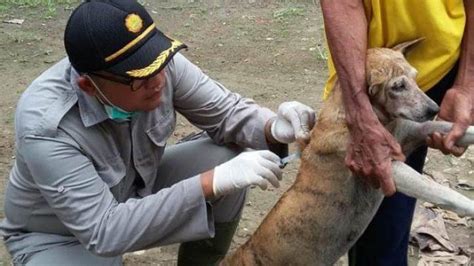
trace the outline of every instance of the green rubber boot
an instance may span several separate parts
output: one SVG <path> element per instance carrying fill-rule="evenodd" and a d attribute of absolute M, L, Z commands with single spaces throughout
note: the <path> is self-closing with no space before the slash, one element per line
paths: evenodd
<path fill-rule="evenodd" d="M 231 222 L 221 223 L 215 223 L 215 237 L 207 239 L 182 243 L 179 248 L 178 257 L 178 266 L 207 266 L 216 265 L 226 254 L 230 246 L 234 234 L 238 225 L 239 220 Z"/>

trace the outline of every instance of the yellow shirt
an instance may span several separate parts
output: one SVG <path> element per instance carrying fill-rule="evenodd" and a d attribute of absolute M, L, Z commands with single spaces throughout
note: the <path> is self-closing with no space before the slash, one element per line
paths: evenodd
<path fill-rule="evenodd" d="M 368 47 L 392 47 L 399 43 L 422 37 L 426 38 L 407 53 L 407 60 L 418 70 L 417 83 L 423 91 L 427 91 L 437 83 L 445 75 L 449 72 L 459 58 L 465 23 L 465 13 L 463 0 L 364 0 L 366 14 L 368 19 L 369 34 L 368 41 Z M 324 91 L 325 100 L 334 84 L 335 78 L 335 69 L 330 57 L 328 61 L 329 73 L 329 78 Z"/>

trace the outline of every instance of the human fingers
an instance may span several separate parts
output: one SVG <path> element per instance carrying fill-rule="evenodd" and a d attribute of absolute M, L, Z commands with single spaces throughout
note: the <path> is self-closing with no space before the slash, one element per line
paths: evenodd
<path fill-rule="evenodd" d="M 454 145 L 450 150 L 450 153 L 457 157 L 458 157 L 462 156 L 467 149 L 467 147 L 463 147 Z"/>
<path fill-rule="evenodd" d="M 389 162 L 383 163 L 380 168 L 377 169 L 378 171 L 376 175 L 380 185 L 380 187 L 385 196 L 391 196 L 396 192 L 396 188 L 395 183 L 392 177 L 392 169 L 391 167 L 392 165 L 390 160 Z"/>
<path fill-rule="evenodd" d="M 280 168 L 280 162 L 276 163 L 276 162 L 268 160 L 265 160 L 261 161 L 261 166 L 270 171 L 273 177 L 274 175 L 278 181 L 282 179 L 282 168 Z"/>
<path fill-rule="evenodd" d="M 277 188 L 280 186 L 279 181 L 276 175 L 269 169 L 262 166 L 259 170 L 258 173 L 259 177 L 267 181 L 264 182 L 269 182 L 273 186 Z"/>
<path fill-rule="evenodd" d="M 406 160 L 406 156 L 404 155 L 401 147 L 399 143 L 395 141 L 395 142 L 392 143 L 391 156 L 392 159 L 399 161 L 404 161 Z"/>
<path fill-rule="evenodd" d="M 268 187 L 268 181 L 265 179 L 259 176 L 255 176 L 257 177 L 253 180 L 252 184 L 259 186 L 262 190 L 266 190 Z"/>
<path fill-rule="evenodd" d="M 279 115 L 289 121 L 292 126 L 295 137 L 298 140 L 308 140 L 310 136 L 309 132 L 314 125 L 315 113 L 313 109 L 299 102 L 294 101 L 290 102 L 286 102 L 282 104 L 279 109 Z"/>
<path fill-rule="evenodd" d="M 390 182 L 391 168 L 391 159 L 388 155 L 385 161 L 369 162 L 372 160 L 362 160 L 366 157 L 360 156 L 352 160 L 350 156 L 346 156 L 346 164 L 353 174 L 358 177 L 362 179 L 365 183 L 369 185 L 375 189 L 380 189 L 383 185 L 384 194 L 390 195 L 394 193 L 394 183 Z M 387 178 L 388 176 L 388 180 L 384 180 Z"/>
<path fill-rule="evenodd" d="M 440 150 L 444 155 L 446 155 L 450 154 L 449 150 L 446 149 L 443 143 L 443 136 L 438 132 L 434 132 L 429 138 L 428 143 L 429 147 Z"/>
<path fill-rule="evenodd" d="M 441 151 L 444 155 L 448 155 L 451 154 L 459 157 L 460 156 L 467 150 L 467 147 L 462 147 L 454 145 L 450 147 L 451 148 L 446 147 L 445 137 L 441 134 L 437 132 L 436 132 L 432 134 L 430 142 L 428 143 L 431 148 L 437 149 Z"/>
<path fill-rule="evenodd" d="M 294 134 L 296 139 L 303 139 L 307 137 L 306 135 L 309 135 L 309 131 L 307 127 L 302 120 L 302 119 L 307 120 L 309 119 L 306 114 L 301 113 L 300 114 L 296 108 L 286 108 L 282 114 L 285 119 L 289 121 L 293 129 Z"/>
<path fill-rule="evenodd" d="M 273 162 L 279 165 L 280 161 L 280 157 L 273 152 L 269 150 L 259 150 L 254 152 L 260 157 Z"/>
<path fill-rule="evenodd" d="M 465 133 L 470 124 L 466 123 L 454 123 L 453 127 L 448 134 L 444 137 L 443 141 L 443 145 L 447 151 L 448 150 L 451 153 L 456 156 L 460 156 L 464 153 L 467 148 L 465 147 L 461 147 L 454 144 L 465 134 Z"/>
<path fill-rule="evenodd" d="M 282 170 L 280 167 L 280 158 L 274 153 L 268 150 L 262 150 L 257 152 L 259 156 L 256 161 L 259 166 L 257 172 L 260 176 L 267 180 L 275 187 L 279 187 L 279 182 L 282 178 Z"/>
<path fill-rule="evenodd" d="M 307 112 L 301 112 L 303 113 L 299 113 L 298 116 L 300 121 L 300 125 L 298 129 L 296 130 L 295 131 L 295 139 L 300 140 L 306 140 L 310 138 L 310 134 L 309 133 L 311 128 L 309 124 L 310 118 L 310 114 Z"/>
<path fill-rule="evenodd" d="M 395 182 L 394 182 L 393 178 L 385 178 L 387 179 L 382 179 L 380 183 L 380 188 L 381 186 L 382 191 L 386 197 L 393 196 L 391 195 L 395 194 L 396 190 Z"/>
<path fill-rule="evenodd" d="M 365 182 L 373 188 L 375 189 L 379 189 L 381 186 L 380 177 L 379 175 L 381 174 L 377 174 L 377 170 L 374 165 L 369 167 L 365 167 L 365 170 L 363 171 L 364 175 L 364 178 Z"/>
<path fill-rule="evenodd" d="M 348 149 L 347 154 L 346 152 L 345 160 L 344 162 L 347 168 L 355 175 L 359 175 L 360 169 L 359 165 L 358 164 L 353 158 L 351 149 Z"/>
<path fill-rule="evenodd" d="M 358 178 L 364 182 L 366 184 L 372 187 L 377 188 L 379 187 L 378 183 L 375 178 L 375 177 L 370 175 L 370 168 L 366 167 L 363 167 L 363 165 L 360 161 L 356 160 L 353 159 L 349 154 L 346 154 L 345 163 L 346 167 L 350 170 L 353 176 Z"/>
<path fill-rule="evenodd" d="M 297 132 L 296 137 L 299 140 L 305 140 L 310 138 L 309 133 L 310 131 L 313 127 L 315 123 L 315 111 L 311 108 L 303 104 L 299 103 L 296 104 L 298 104 L 295 108 L 296 111 L 298 115 L 300 122 L 300 130 L 295 132 Z"/>
<path fill-rule="evenodd" d="M 385 158 L 384 162 L 388 163 L 392 161 L 391 160 L 403 161 L 407 160 L 404 154 L 401 146 L 392 134 L 391 134 L 386 130 L 384 128 L 384 137 L 386 145 L 382 145 L 380 151 L 378 152 L 382 152 L 377 156 L 380 158 Z"/>
<path fill-rule="evenodd" d="M 351 164 L 350 164 L 349 168 L 354 176 L 361 179 L 364 183 L 373 188 L 376 189 L 380 188 L 380 183 L 377 177 L 373 174 L 370 174 L 373 172 L 371 167 L 362 167 L 357 163 L 353 163 Z"/>
<path fill-rule="evenodd" d="M 426 137 L 425 140 L 426 143 L 428 147 L 433 148 L 433 140 L 431 135 L 430 135 Z"/>
<path fill-rule="evenodd" d="M 458 140 L 464 135 L 466 131 L 469 126 L 469 118 L 465 119 L 461 119 L 466 121 L 457 121 L 453 123 L 453 126 L 446 136 L 444 142 L 445 145 L 448 149 L 455 145 Z"/>

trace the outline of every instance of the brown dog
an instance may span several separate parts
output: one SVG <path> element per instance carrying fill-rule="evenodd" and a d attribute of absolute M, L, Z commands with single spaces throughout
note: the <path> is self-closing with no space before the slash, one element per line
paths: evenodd
<path fill-rule="evenodd" d="M 340 87 L 336 84 L 332 94 L 321 110 L 316 127 L 312 130 L 311 141 L 303 150 L 299 172 L 294 184 L 282 196 L 250 239 L 234 253 L 223 260 L 220 265 L 332 265 L 352 246 L 368 225 L 383 199 L 382 193 L 370 187 L 359 178 L 355 178 L 345 166 L 344 161 L 349 134 L 345 119 L 345 112 L 343 107 Z M 402 52 L 415 41 L 401 44 L 393 49 L 381 48 L 369 49 L 367 56 L 367 79 L 369 86 L 369 93 L 374 110 L 383 124 L 393 131 L 406 125 L 403 121 L 407 120 L 421 122 L 431 120 L 438 110 L 438 106 L 419 89 L 415 82 L 416 70 L 406 62 Z M 424 141 L 424 135 L 411 140 L 404 151 L 408 153 Z M 414 170 L 402 163 L 396 162 L 394 168 L 413 174 Z M 398 134 L 402 137 L 413 137 L 413 134 Z M 405 185 L 396 181 L 397 188 Z"/>

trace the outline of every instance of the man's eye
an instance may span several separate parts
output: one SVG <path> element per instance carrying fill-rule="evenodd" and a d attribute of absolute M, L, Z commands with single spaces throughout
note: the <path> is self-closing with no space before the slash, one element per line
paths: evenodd
<path fill-rule="evenodd" d="M 145 81 L 146 80 L 134 80 L 132 84 L 131 82 L 132 86 L 132 90 L 135 91 L 139 89 L 144 85 Z"/>
<path fill-rule="evenodd" d="M 134 80 L 134 86 L 139 87 L 141 87 L 145 82 L 145 80 Z"/>

